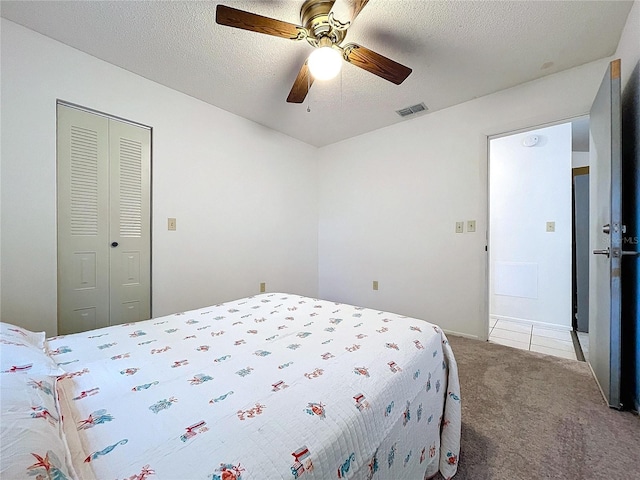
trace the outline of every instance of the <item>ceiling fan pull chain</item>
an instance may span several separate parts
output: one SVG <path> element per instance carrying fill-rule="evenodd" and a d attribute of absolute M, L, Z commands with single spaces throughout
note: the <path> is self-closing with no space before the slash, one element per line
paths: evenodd
<path fill-rule="evenodd" d="M 341 68 L 340 75 L 340 107 L 342 110 L 343 106 L 343 72 Z"/>
<path fill-rule="evenodd" d="M 310 72 L 307 76 L 307 100 L 307 112 L 309 113 L 311 112 L 310 105 Z"/>

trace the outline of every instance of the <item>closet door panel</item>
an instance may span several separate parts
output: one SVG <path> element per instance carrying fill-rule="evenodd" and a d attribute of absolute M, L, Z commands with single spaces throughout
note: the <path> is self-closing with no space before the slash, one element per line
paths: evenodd
<path fill-rule="evenodd" d="M 111 119 L 109 124 L 110 132 L 110 174 L 111 182 L 110 221 L 110 237 L 112 246 L 110 251 L 111 285 L 111 324 L 127 323 L 150 318 L 150 133 L 148 129 Z"/>
<path fill-rule="evenodd" d="M 58 289 L 58 334 L 65 334 L 109 325 L 109 252 L 107 247 L 109 239 L 109 146 L 108 141 L 109 123 L 108 119 L 75 109 L 58 105 L 57 159 Z"/>

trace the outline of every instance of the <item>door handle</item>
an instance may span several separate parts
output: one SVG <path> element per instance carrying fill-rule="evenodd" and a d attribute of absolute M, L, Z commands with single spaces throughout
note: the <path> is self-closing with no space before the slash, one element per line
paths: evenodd
<path fill-rule="evenodd" d="M 116 243 L 115 241 L 111 243 L 111 247 L 115 247 L 114 248 L 118 246 L 119 245 L 117 241 Z"/>
<path fill-rule="evenodd" d="M 634 251 L 626 251 L 618 249 L 614 249 L 614 257 L 627 256 L 640 256 L 640 252 Z M 593 250 L 593 254 L 605 255 L 609 257 L 611 253 L 609 247 L 606 248 L 608 249 L 599 249 Z"/>
<path fill-rule="evenodd" d="M 626 233 L 626 225 L 614 224 L 614 231 L 617 232 L 621 229 L 622 233 Z M 611 228 L 610 224 L 604 224 L 602 228 L 603 233 L 608 234 L 610 234 L 611 230 Z"/>

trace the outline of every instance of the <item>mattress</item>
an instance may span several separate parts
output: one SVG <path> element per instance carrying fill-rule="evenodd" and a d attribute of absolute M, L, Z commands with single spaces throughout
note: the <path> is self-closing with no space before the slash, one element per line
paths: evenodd
<path fill-rule="evenodd" d="M 209 479 L 213 480 L 316 479 L 423 479 L 441 472 L 446 479 L 454 475 L 457 468 L 461 427 L 459 386 L 455 358 L 441 328 L 422 320 L 369 309 L 288 294 L 270 293 L 160 318 L 48 339 L 49 354 L 66 373 L 58 378 L 57 387 L 63 432 L 76 476 L 85 479 Z"/>

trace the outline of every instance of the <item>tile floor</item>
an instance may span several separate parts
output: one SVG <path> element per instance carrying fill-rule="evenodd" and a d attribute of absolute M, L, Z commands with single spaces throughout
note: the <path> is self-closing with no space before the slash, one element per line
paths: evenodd
<path fill-rule="evenodd" d="M 551 328 L 547 328 L 537 325 L 490 317 L 490 326 L 489 341 L 512 347 L 575 360 L 577 359 L 570 331 Z"/>

